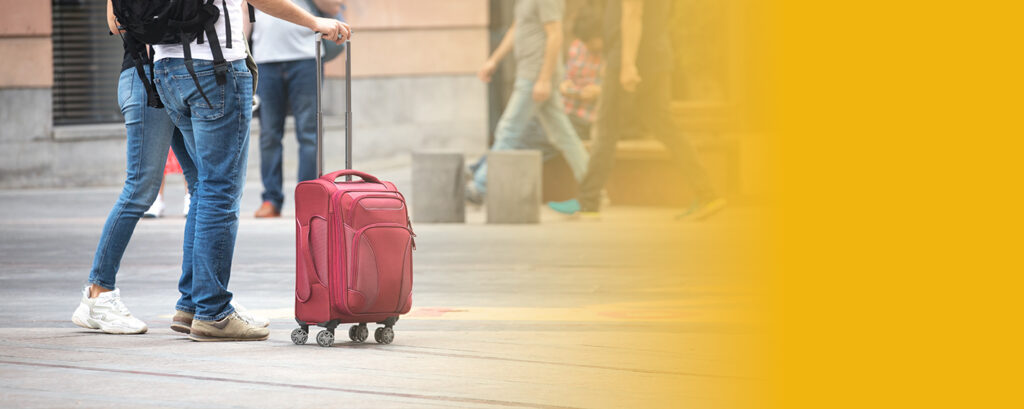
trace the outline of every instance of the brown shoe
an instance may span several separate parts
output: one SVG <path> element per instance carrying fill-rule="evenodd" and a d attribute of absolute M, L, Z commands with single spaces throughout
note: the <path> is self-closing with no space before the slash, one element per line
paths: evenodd
<path fill-rule="evenodd" d="M 259 218 L 265 218 L 280 217 L 280 210 L 274 207 L 272 203 L 268 201 L 264 201 L 259 209 L 255 212 L 254 217 Z"/>
<path fill-rule="evenodd" d="M 173 330 L 180 333 L 189 334 L 191 331 L 191 327 L 194 315 L 194 314 L 181 311 L 177 311 L 172 319 L 172 323 L 170 327 Z"/>
<path fill-rule="evenodd" d="M 269 335 L 269 329 L 255 326 L 247 322 L 236 313 L 231 314 L 219 321 L 211 321 L 193 320 L 190 330 L 189 338 L 194 341 L 259 341 L 266 340 Z"/>

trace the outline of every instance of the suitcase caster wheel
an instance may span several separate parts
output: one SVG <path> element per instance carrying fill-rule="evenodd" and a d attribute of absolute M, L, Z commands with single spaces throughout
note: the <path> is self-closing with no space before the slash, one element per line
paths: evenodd
<path fill-rule="evenodd" d="M 353 342 L 362 343 L 368 338 L 369 334 L 368 328 L 364 325 L 352 325 L 349 330 L 349 337 Z"/>
<path fill-rule="evenodd" d="M 374 337 L 377 343 L 382 344 L 389 344 L 393 342 L 394 336 L 394 332 L 392 328 L 388 327 L 380 327 L 375 330 Z"/>
<path fill-rule="evenodd" d="M 307 340 L 308 336 L 308 332 L 300 328 L 295 328 L 291 334 L 291 338 L 294 344 L 299 345 L 305 344 Z"/>
<path fill-rule="evenodd" d="M 323 330 L 318 333 L 317 338 L 317 343 L 322 347 L 329 347 L 333 345 L 334 341 L 334 334 L 327 330 Z"/>

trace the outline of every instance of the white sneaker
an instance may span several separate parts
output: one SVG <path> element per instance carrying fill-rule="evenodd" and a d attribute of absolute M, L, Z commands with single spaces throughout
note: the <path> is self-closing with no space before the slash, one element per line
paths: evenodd
<path fill-rule="evenodd" d="M 233 300 L 230 304 L 234 307 L 235 311 L 241 319 L 250 325 L 257 327 L 264 328 L 269 326 L 271 322 L 267 318 L 251 313 L 248 309 Z"/>
<path fill-rule="evenodd" d="M 183 214 L 186 218 L 188 216 L 190 205 L 190 195 L 189 193 L 185 193 L 184 198 Z"/>
<path fill-rule="evenodd" d="M 145 333 L 148 329 L 145 323 L 138 319 L 133 317 L 121 300 L 119 289 L 99 294 L 96 298 L 89 298 L 89 285 L 83 289 L 82 301 L 72 316 L 72 322 L 81 327 L 91 329 L 98 329 L 110 334 L 138 334 Z"/>
<path fill-rule="evenodd" d="M 162 194 L 158 194 L 157 198 L 155 200 L 149 209 L 144 213 L 143 217 L 150 218 L 155 218 L 162 217 L 164 212 L 165 206 L 163 199 Z"/>

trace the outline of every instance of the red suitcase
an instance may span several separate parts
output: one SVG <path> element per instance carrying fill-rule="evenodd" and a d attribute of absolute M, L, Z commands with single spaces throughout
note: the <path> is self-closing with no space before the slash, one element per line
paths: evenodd
<path fill-rule="evenodd" d="M 415 243 L 404 197 L 394 185 L 362 172 L 351 170 L 351 138 L 350 47 L 350 42 L 346 48 L 346 169 L 322 175 L 322 147 L 323 135 L 320 84 L 321 73 L 318 68 L 317 167 L 320 178 L 299 183 L 295 191 L 296 225 L 296 269 L 295 316 L 299 327 L 292 332 L 292 341 L 298 345 L 306 342 L 310 326 L 326 327 L 317 334 L 317 344 L 326 347 L 333 345 L 335 328 L 342 323 L 355 323 L 349 330 L 349 338 L 355 342 L 364 342 L 368 336 L 367 323 L 383 324 L 374 333 L 375 340 L 383 345 L 391 343 L 394 336 L 393 327 L 401 314 L 407 313 L 411 307 L 412 277 L 412 253 Z M 321 51 L 318 37 L 316 56 L 320 68 Z"/>

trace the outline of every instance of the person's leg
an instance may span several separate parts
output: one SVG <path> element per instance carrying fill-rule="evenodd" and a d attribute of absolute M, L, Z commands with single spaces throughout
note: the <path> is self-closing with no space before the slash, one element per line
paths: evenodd
<path fill-rule="evenodd" d="M 585 212 L 595 212 L 599 210 L 601 194 L 613 166 L 617 142 L 621 133 L 622 116 L 621 111 L 627 96 L 621 86 L 619 79 L 621 68 L 621 58 L 617 50 L 611 50 L 608 56 L 602 83 L 602 97 L 598 107 L 597 132 L 591 145 L 590 158 L 586 174 L 580 185 L 579 202 L 580 209 Z"/>
<path fill-rule="evenodd" d="M 271 203 L 276 210 L 280 210 L 283 202 L 282 171 L 282 163 L 283 159 L 282 144 L 288 100 L 285 63 L 265 63 L 259 65 L 259 86 L 257 92 L 259 96 L 261 105 L 259 110 L 260 130 L 260 163 L 261 177 L 264 188 L 262 195 L 262 201 Z"/>
<path fill-rule="evenodd" d="M 238 207 L 244 181 L 251 115 L 252 89 L 251 75 L 242 60 L 230 63 L 227 84 L 216 84 L 211 61 L 195 60 L 200 83 L 213 105 L 208 105 L 199 94 L 187 72 L 181 59 L 164 59 L 157 63 L 162 95 L 170 95 L 164 103 L 179 115 L 172 116 L 179 126 L 197 169 L 197 180 L 194 184 L 194 229 L 191 300 L 195 305 L 195 319 L 201 321 L 218 321 L 231 315 L 234 311 L 230 304 L 232 295 L 227 289 L 231 271 L 231 264 L 238 224 Z"/>
<path fill-rule="evenodd" d="M 178 287 L 180 296 L 175 308 L 178 311 L 195 314 L 195 304 L 192 300 L 193 254 L 193 248 L 195 236 L 195 212 L 191 210 L 196 208 L 198 198 L 195 192 L 198 182 L 198 170 L 192 158 L 194 152 L 190 150 L 181 131 L 175 128 L 171 146 L 181 166 L 185 180 L 189 199 L 188 205 L 190 210 L 187 214 L 184 232 L 182 264 Z"/>
<path fill-rule="evenodd" d="M 567 163 L 573 172 L 577 181 L 582 181 L 587 171 L 589 155 L 564 111 L 562 99 L 559 93 L 553 93 L 549 99 L 537 107 L 537 117 L 551 143 L 560 150 Z"/>
<path fill-rule="evenodd" d="M 533 81 L 517 78 L 514 87 L 512 94 L 498 123 L 495 132 L 495 139 L 491 151 L 508 150 L 514 149 L 518 145 L 523 133 L 535 116 L 535 105 L 532 98 Z M 487 165 L 485 160 L 475 171 L 473 184 L 476 190 L 482 195 L 486 193 Z"/>
<path fill-rule="evenodd" d="M 317 124 L 316 89 L 316 59 L 310 59 L 290 62 L 286 63 L 287 97 L 288 103 L 295 121 L 295 129 L 298 142 L 298 170 L 297 181 L 301 182 L 317 178 L 316 159 L 317 138 L 316 131 Z"/>
<path fill-rule="evenodd" d="M 671 98 L 671 74 L 667 72 L 640 73 L 643 79 L 637 93 L 638 106 L 641 122 L 647 130 L 661 140 L 673 156 L 673 162 L 688 182 L 695 197 L 694 202 L 688 210 L 677 216 L 677 219 L 703 220 L 723 209 L 727 203 L 725 199 L 718 196 L 687 135 L 678 128 L 672 119 L 670 108 Z"/>
<path fill-rule="evenodd" d="M 638 89 L 637 98 L 641 120 L 647 130 L 660 140 L 672 154 L 674 163 L 684 175 L 698 201 L 705 202 L 718 198 L 704 167 L 700 163 L 695 151 L 686 134 L 679 129 L 672 120 L 670 108 L 671 100 L 671 72 L 666 72 L 642 74 L 643 81 Z"/>
<path fill-rule="evenodd" d="M 587 120 L 575 115 L 568 115 L 568 117 L 574 128 L 574 129 L 581 140 L 586 141 L 590 139 L 590 135 L 591 123 Z"/>
<path fill-rule="evenodd" d="M 82 299 L 71 319 L 78 326 L 119 334 L 145 333 L 148 329 L 144 322 L 132 316 L 120 299 L 120 294 L 115 285 L 119 264 L 137 223 L 157 195 L 162 180 L 164 164 L 173 126 L 164 110 L 146 107 L 146 93 L 141 81 L 133 70 L 126 70 L 120 75 L 118 89 L 118 100 L 125 119 L 127 139 L 127 177 L 121 194 L 106 220 L 93 262 L 88 285 L 83 290 Z"/>
<path fill-rule="evenodd" d="M 120 76 L 118 90 L 119 101 L 125 120 L 127 140 L 126 168 L 127 175 L 123 189 L 105 223 L 93 262 L 89 283 L 113 291 L 120 262 L 137 223 L 156 197 L 163 178 L 163 168 L 174 127 L 164 110 L 146 107 L 146 94 L 141 81 L 134 70 L 125 70 Z"/>
<path fill-rule="evenodd" d="M 529 149 L 541 151 L 543 161 L 547 161 L 555 157 L 560 154 L 560 150 L 550 142 L 546 132 L 535 115 L 535 117 L 523 133 L 519 141 L 518 146 L 514 149 Z"/>

